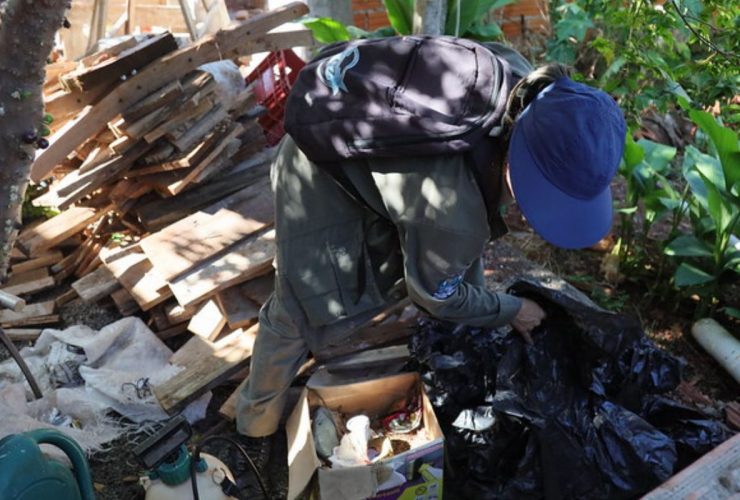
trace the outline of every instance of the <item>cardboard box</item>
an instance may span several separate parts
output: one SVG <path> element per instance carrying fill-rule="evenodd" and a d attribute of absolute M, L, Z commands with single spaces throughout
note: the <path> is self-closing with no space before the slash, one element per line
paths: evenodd
<path fill-rule="evenodd" d="M 292 500 L 300 495 L 310 483 L 314 473 L 318 474 L 318 496 L 324 500 L 358 500 L 362 499 L 403 500 L 429 500 L 442 498 L 442 478 L 444 459 L 444 438 L 431 405 L 424 391 L 418 373 L 405 373 L 387 377 L 355 379 L 340 378 L 329 373 L 325 370 L 319 370 L 309 381 L 286 425 L 288 445 L 289 485 L 288 498 Z M 324 468 L 316 453 L 311 426 L 311 410 L 320 404 L 349 416 L 364 414 L 372 419 L 387 414 L 394 403 L 405 398 L 415 390 L 420 392 L 422 407 L 422 424 L 430 440 L 407 451 L 372 464 L 343 468 Z"/>

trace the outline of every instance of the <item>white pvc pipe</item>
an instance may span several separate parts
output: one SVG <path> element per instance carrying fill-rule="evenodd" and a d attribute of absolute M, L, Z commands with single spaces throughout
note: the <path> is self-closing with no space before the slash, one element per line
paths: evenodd
<path fill-rule="evenodd" d="M 705 318 L 698 321 L 693 325 L 691 331 L 693 336 L 704 349 L 725 368 L 736 381 L 740 384 L 740 341 L 713 319 L 709 318 Z"/>

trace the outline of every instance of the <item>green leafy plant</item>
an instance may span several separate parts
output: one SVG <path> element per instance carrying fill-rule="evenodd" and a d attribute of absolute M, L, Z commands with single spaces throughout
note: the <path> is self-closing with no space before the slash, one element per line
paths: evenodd
<path fill-rule="evenodd" d="M 676 95 L 687 99 L 690 94 L 703 106 L 710 105 L 719 100 L 724 104 L 727 115 L 737 120 L 737 105 L 729 105 L 740 89 L 740 74 L 736 71 L 740 58 L 740 40 L 737 29 L 740 18 L 735 0 L 668 0 L 662 3 L 639 0 L 632 2 L 614 2 L 610 0 L 586 0 L 578 2 L 551 1 L 553 35 L 547 46 L 547 58 L 576 66 L 580 78 L 593 80 L 603 89 L 616 97 L 632 123 L 639 123 L 640 112 L 651 106 L 663 111 L 674 104 Z"/>
<path fill-rule="evenodd" d="M 695 146 L 688 146 L 684 155 L 683 174 L 690 190 L 689 211 L 693 233 L 677 236 L 665 246 L 665 253 L 679 262 L 674 277 L 675 286 L 693 291 L 703 299 L 698 310 L 698 315 L 705 314 L 708 305 L 710 314 L 714 313 L 717 304 L 723 276 L 728 273 L 736 277 L 740 272 L 740 250 L 731 245 L 731 241 L 740 233 L 740 146 L 737 133 L 719 123 L 710 113 L 690 108 L 686 100 L 680 100 L 682 107 L 687 110 L 690 117 L 708 139 L 708 153 L 701 152 Z"/>
<path fill-rule="evenodd" d="M 391 26 L 369 32 L 354 26 L 346 26 L 340 22 L 330 18 L 308 18 L 303 21 L 304 25 L 311 29 L 316 40 L 322 43 L 331 43 L 353 39 L 385 37 L 397 34 L 410 36 L 413 32 L 414 0 L 383 0 Z M 504 35 L 497 24 L 484 22 L 485 18 L 490 11 L 500 8 L 513 2 L 515 0 L 448 0 L 448 6 L 444 34 L 464 37 L 484 41 L 498 40 Z"/>
<path fill-rule="evenodd" d="M 617 210 L 621 220 L 621 229 L 618 250 L 623 261 L 630 257 L 635 257 L 639 260 L 641 248 L 638 243 L 644 243 L 653 224 L 665 215 L 677 209 L 681 195 L 676 192 L 667 176 L 670 171 L 671 164 L 677 152 L 675 148 L 644 139 L 635 142 L 628 131 L 623 158 L 619 173 L 625 178 L 625 190 L 624 205 Z M 642 216 L 642 226 L 640 232 L 635 227 L 636 214 L 639 210 Z"/>

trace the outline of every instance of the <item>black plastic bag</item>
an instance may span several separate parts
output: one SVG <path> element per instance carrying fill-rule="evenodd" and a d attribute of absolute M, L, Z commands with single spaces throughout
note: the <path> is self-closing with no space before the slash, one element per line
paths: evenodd
<path fill-rule="evenodd" d="M 730 436 L 724 425 L 661 395 L 673 390 L 681 380 L 681 362 L 650 343 L 636 321 L 600 309 L 579 292 L 562 281 L 544 284 L 529 280 L 516 283 L 510 292 L 535 299 L 549 313 L 545 322 L 533 332 L 534 345 L 528 347 L 516 334 L 424 320 L 410 344 L 446 438 L 453 475 L 446 481 L 456 490 L 452 495 L 470 498 L 632 498 L 643 494 L 669 478 L 676 471 Z"/>

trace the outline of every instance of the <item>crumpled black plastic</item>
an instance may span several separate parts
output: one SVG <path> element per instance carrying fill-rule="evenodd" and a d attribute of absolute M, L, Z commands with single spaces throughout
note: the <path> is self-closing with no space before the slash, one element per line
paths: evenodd
<path fill-rule="evenodd" d="M 549 316 L 533 333 L 534 345 L 527 346 L 516 333 L 462 326 L 430 319 L 423 320 L 411 342 L 411 350 L 445 435 L 453 474 L 445 480 L 454 497 L 475 498 L 549 499 L 632 498 L 644 494 L 729 437 L 729 431 L 719 422 L 664 396 L 681 382 L 682 362 L 653 345 L 635 320 L 599 309 L 576 289 L 559 280 L 546 283 L 523 279 L 510 288 L 511 293 L 532 298 L 544 307 Z"/>

